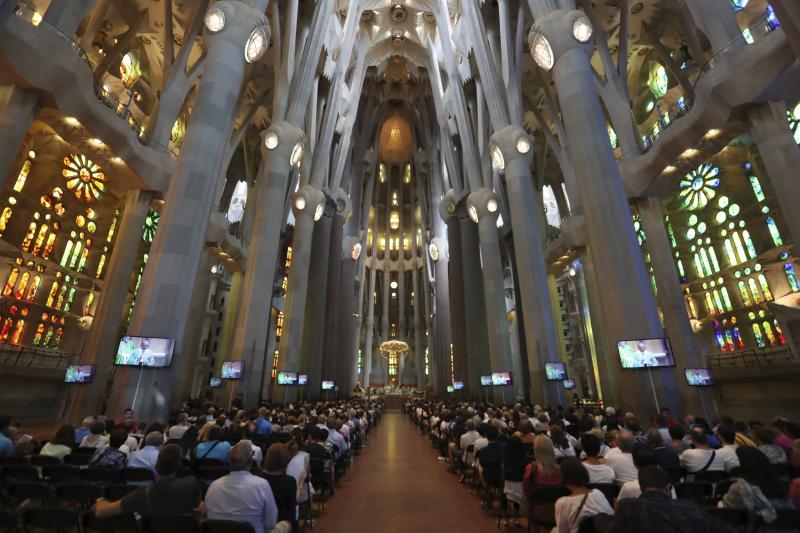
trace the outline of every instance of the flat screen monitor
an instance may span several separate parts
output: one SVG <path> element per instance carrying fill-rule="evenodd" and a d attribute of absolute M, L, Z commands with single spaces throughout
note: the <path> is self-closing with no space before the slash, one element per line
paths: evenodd
<path fill-rule="evenodd" d="M 545 365 L 546 380 L 551 381 L 562 381 L 567 379 L 567 372 L 565 364 L 560 362 L 546 362 Z"/>
<path fill-rule="evenodd" d="M 221 373 L 221 379 L 242 379 L 243 373 L 244 361 L 224 361 L 222 366 Z"/>
<path fill-rule="evenodd" d="M 455 389 L 454 388 L 452 385 L 448 385 L 447 388 L 447 392 L 450 393 L 454 392 Z"/>
<path fill-rule="evenodd" d="M 511 372 L 496 372 L 491 374 L 492 385 L 497 386 L 512 385 L 512 376 Z"/>
<path fill-rule="evenodd" d="M 629 369 L 668 367 L 675 366 L 669 343 L 667 338 L 656 338 L 654 339 L 644 339 L 624 341 L 618 341 L 618 351 L 622 367 Z"/>
<path fill-rule="evenodd" d="M 67 383 L 76 383 L 80 384 L 92 382 L 96 367 L 95 365 L 69 365 L 66 370 L 64 382 Z"/>
<path fill-rule="evenodd" d="M 713 385 L 713 380 L 710 368 L 686 368 L 684 371 L 687 382 L 689 386 L 709 386 Z"/>
<path fill-rule="evenodd" d="M 335 385 L 334 381 L 330 380 L 326 381 L 322 381 L 321 388 L 323 390 L 333 390 L 335 386 Z"/>
<path fill-rule="evenodd" d="M 209 386 L 212 388 L 218 388 L 222 386 L 222 379 L 218 377 L 211 377 L 209 382 Z"/>
<path fill-rule="evenodd" d="M 574 379 L 566 379 L 564 380 L 563 381 L 563 385 L 565 389 L 565 390 L 569 390 L 577 388 Z"/>
<path fill-rule="evenodd" d="M 457 382 L 453 382 L 453 386 L 454 390 L 463 390 L 464 388 L 464 383 L 460 381 L 455 381 Z"/>
<path fill-rule="evenodd" d="M 492 378 L 491 374 L 486 376 L 480 376 L 480 382 L 482 386 L 491 386 L 492 384 Z"/>
<path fill-rule="evenodd" d="M 278 385 L 296 385 L 298 382 L 298 376 L 296 372 L 279 372 L 277 377 L 277 381 Z"/>
<path fill-rule="evenodd" d="M 158 368 L 170 366 L 176 339 L 127 336 L 123 336 L 120 340 L 114 363 L 121 366 L 140 366 Z"/>
<path fill-rule="evenodd" d="M 308 383 L 308 375 L 304 374 L 299 374 L 298 377 L 298 385 L 307 385 Z"/>

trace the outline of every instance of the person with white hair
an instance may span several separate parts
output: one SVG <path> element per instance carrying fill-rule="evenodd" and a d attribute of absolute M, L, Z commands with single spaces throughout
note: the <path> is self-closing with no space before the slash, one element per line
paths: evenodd
<path fill-rule="evenodd" d="M 92 416 L 88 416 L 83 419 L 81 426 L 75 430 L 75 445 L 80 444 L 84 437 L 88 436 L 91 433 L 91 429 L 95 422 L 95 418 Z"/>
<path fill-rule="evenodd" d="M 228 460 L 231 473 L 216 480 L 209 486 L 205 499 L 205 510 L 209 519 L 248 522 L 257 533 L 270 532 L 277 522 L 278 512 L 273 493 L 268 482 L 263 478 L 253 475 L 250 471 L 253 461 L 253 452 L 250 442 L 239 442 L 230 449 Z"/>

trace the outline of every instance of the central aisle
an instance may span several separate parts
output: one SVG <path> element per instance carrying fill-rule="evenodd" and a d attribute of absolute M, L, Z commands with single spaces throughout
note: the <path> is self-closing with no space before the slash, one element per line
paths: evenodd
<path fill-rule="evenodd" d="M 456 477 L 447 473 L 445 463 L 437 460 L 437 455 L 428 438 L 422 436 L 407 415 L 398 411 L 385 411 L 380 423 L 371 434 L 367 445 L 343 480 L 341 487 L 329 502 L 321 518 L 315 522 L 313 532 L 378 532 L 387 533 L 411 531 L 415 533 L 453 531 L 461 533 L 496 531 L 496 522 L 482 509 L 478 500 L 470 496 L 469 489 L 456 483 Z"/>

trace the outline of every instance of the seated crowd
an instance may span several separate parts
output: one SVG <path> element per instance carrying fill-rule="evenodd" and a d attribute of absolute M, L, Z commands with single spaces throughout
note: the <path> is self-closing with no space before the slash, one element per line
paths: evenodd
<path fill-rule="evenodd" d="M 150 521 L 177 515 L 190 520 L 174 530 L 199 529 L 200 519 L 248 523 L 256 533 L 297 531 L 302 520 L 311 526 L 312 501 L 322 501 L 335 491 L 336 484 L 362 446 L 370 429 L 378 422 L 383 407 L 380 399 L 369 401 L 358 399 L 295 406 L 265 405 L 252 412 L 241 408 L 241 398 L 236 398 L 231 409 L 187 404 L 166 423 L 136 421 L 132 410 L 126 410 L 121 420 L 115 422 L 102 415 L 85 417 L 79 429 L 69 425 L 60 427 L 51 440 L 39 443 L 19 431 L 6 416 L 0 419 L 0 529 L 20 520 L 27 525 L 49 509 L 72 508 L 73 498 L 80 505 L 75 515 L 92 529 L 104 530 L 103 521 L 137 516 L 147 530 Z M 97 497 L 87 501 L 86 493 L 82 487 L 94 488 Z"/>
<path fill-rule="evenodd" d="M 663 408 L 646 430 L 631 412 L 620 414 L 612 407 L 601 409 L 580 406 L 554 409 L 538 406 L 497 406 L 474 402 L 407 400 L 403 408 L 439 450 L 440 459 L 449 463 L 449 471 L 460 475 L 459 482 L 469 484 L 490 507 L 499 500 L 498 527 L 502 518 L 510 525 L 517 525 L 516 518 L 527 517 L 529 526 L 567 533 L 590 531 L 638 532 L 643 531 L 728 531 L 745 529 L 763 531 L 800 531 L 800 424 L 778 417 L 768 426 L 758 421 L 741 421 L 716 414 L 711 423 L 700 417 L 673 418 L 668 408 Z"/>

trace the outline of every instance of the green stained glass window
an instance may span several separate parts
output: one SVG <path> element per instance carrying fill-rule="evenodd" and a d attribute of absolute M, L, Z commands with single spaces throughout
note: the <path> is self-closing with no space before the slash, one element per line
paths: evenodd
<path fill-rule="evenodd" d="M 770 301 L 774 299 L 766 278 L 764 274 L 758 274 L 757 278 L 759 285 L 766 300 Z"/>
<path fill-rule="evenodd" d="M 759 304 L 763 301 L 763 297 L 758 289 L 756 282 L 752 277 L 747 280 L 747 285 L 749 289 L 755 304 Z"/>
<path fill-rule="evenodd" d="M 762 188 L 759 181 L 758 177 L 754 174 L 748 174 L 748 178 L 756 198 L 759 202 L 763 202 L 765 200 L 765 196 Z"/>
<path fill-rule="evenodd" d="M 770 234 L 775 245 L 776 246 L 782 246 L 783 244 L 782 238 L 776 224 L 774 219 L 769 215 L 765 220 Z"/>
<path fill-rule="evenodd" d="M 160 220 L 160 215 L 158 212 L 151 209 L 146 216 L 143 229 L 143 233 L 142 237 L 144 241 L 148 243 L 152 243 Z"/>
<path fill-rule="evenodd" d="M 740 280 L 737 284 L 738 289 L 744 305 L 749 307 L 752 304 L 748 290 L 744 281 Z"/>
<path fill-rule="evenodd" d="M 725 309 L 727 311 L 731 311 L 733 307 L 731 301 L 729 294 L 726 288 L 727 287 L 721 287 L 720 291 Z"/>
<path fill-rule="evenodd" d="M 656 62 L 651 62 L 649 66 L 648 87 L 655 98 L 658 99 L 662 98 L 666 93 L 668 89 L 669 81 L 666 70 L 662 65 Z"/>
<path fill-rule="evenodd" d="M 754 244 L 751 238 L 748 230 L 742 230 L 742 237 L 744 241 L 749 255 L 751 259 L 755 259 L 758 255 Z"/>
<path fill-rule="evenodd" d="M 800 145 L 800 101 L 792 109 L 787 112 L 788 116 L 790 127 L 794 135 L 795 141 Z"/>
<path fill-rule="evenodd" d="M 786 263 L 784 266 L 784 271 L 788 282 L 791 288 L 792 292 L 800 292 L 800 283 L 797 276 L 791 263 Z"/>

